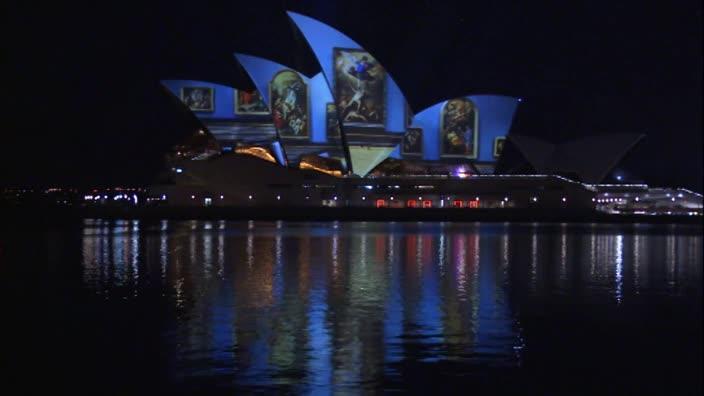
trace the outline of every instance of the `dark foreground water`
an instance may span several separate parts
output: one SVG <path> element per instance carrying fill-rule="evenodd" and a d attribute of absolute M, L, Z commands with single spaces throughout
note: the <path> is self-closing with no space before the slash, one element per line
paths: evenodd
<path fill-rule="evenodd" d="M 171 221 L 154 222 L 86 220 L 82 225 L 48 229 L 3 227 L 0 236 L 0 268 L 2 345 L 0 394 L 16 394 L 16 389 L 87 394 L 229 394 L 257 392 L 339 394 L 395 392 L 471 394 L 699 394 L 702 389 L 702 228 L 689 226 L 437 223 L 326 223 Z"/>

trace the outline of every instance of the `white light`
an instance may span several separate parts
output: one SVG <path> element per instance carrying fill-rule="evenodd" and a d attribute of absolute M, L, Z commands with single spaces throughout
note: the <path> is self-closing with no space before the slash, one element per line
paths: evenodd
<path fill-rule="evenodd" d="M 191 199 L 195 199 L 195 196 L 193 195 L 191 195 Z"/>
<path fill-rule="evenodd" d="M 615 178 L 620 181 L 622 180 L 622 175 L 621 177 L 620 175 Z"/>
<path fill-rule="evenodd" d="M 538 198 L 537 200 L 537 197 L 534 197 L 532 198 L 533 202 L 537 202 Z"/>
<path fill-rule="evenodd" d="M 682 198 L 683 198 L 683 194 L 681 193 L 680 192 L 677 196 L 677 197 Z"/>
<path fill-rule="evenodd" d="M 504 201 L 508 202 L 507 201 L 509 200 L 508 197 L 504 197 Z"/>
<path fill-rule="evenodd" d="M 363 195 L 362 200 L 366 200 L 366 197 L 364 196 Z"/>
<path fill-rule="evenodd" d="M 336 201 L 337 200 L 337 196 L 335 196 L 332 198 Z"/>
<path fill-rule="evenodd" d="M 592 202 L 595 202 L 597 200 L 594 198 L 592 198 Z"/>
<path fill-rule="evenodd" d="M 374 189 L 373 188 L 373 186 L 369 185 L 365 185 L 364 188 L 368 190 Z"/>
<path fill-rule="evenodd" d="M 225 198 L 224 197 L 223 195 L 220 195 L 220 198 L 221 200 Z"/>
<path fill-rule="evenodd" d="M 310 199 L 310 197 L 308 196 L 306 196 L 306 200 Z"/>
<path fill-rule="evenodd" d="M 390 200 L 394 200 L 394 197 L 390 197 Z"/>
<path fill-rule="evenodd" d="M 562 200 L 562 202 L 566 202 L 567 199 L 565 198 L 567 197 L 563 197 Z"/>
<path fill-rule="evenodd" d="M 94 197 L 90 195 L 86 195 L 85 197 L 84 195 L 84 200 L 92 200 L 93 198 Z"/>
<path fill-rule="evenodd" d="M 479 201 L 480 198 L 478 197 L 480 196 L 476 196 L 475 199 L 477 201 Z"/>
<path fill-rule="evenodd" d="M 639 197 L 635 197 L 635 201 L 638 202 L 639 201 Z"/>
<path fill-rule="evenodd" d="M 109 197 L 106 195 L 102 198 L 106 199 Z"/>
<path fill-rule="evenodd" d="M 164 194 L 162 194 L 161 198 L 162 200 L 166 200 L 166 195 Z"/>
<path fill-rule="evenodd" d="M 422 197 L 418 197 L 418 200 L 422 200 Z"/>
<path fill-rule="evenodd" d="M 249 195 L 248 198 L 250 200 L 252 200 L 253 199 L 252 195 Z"/>
<path fill-rule="evenodd" d="M 281 199 L 280 195 L 277 195 L 276 199 L 279 200 Z"/>
<path fill-rule="evenodd" d="M 671 201 L 674 202 L 675 200 L 674 196 L 673 198 L 672 196 Z"/>
<path fill-rule="evenodd" d="M 176 173 L 181 173 L 184 171 L 180 168 L 176 168 Z"/>

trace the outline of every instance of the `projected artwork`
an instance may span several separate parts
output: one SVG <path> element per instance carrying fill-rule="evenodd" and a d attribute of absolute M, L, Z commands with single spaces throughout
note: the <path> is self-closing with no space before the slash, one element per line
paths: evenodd
<path fill-rule="evenodd" d="M 328 138 L 340 138 L 340 129 L 339 122 L 337 114 L 337 108 L 334 103 L 326 103 L 326 133 Z"/>
<path fill-rule="evenodd" d="M 402 148 L 401 153 L 405 156 L 422 156 L 422 150 L 423 132 L 421 128 L 408 128 L 404 136 L 402 144 Z"/>
<path fill-rule="evenodd" d="M 269 109 L 258 90 L 251 91 L 235 90 L 235 113 L 242 115 L 265 115 L 269 114 Z"/>
<path fill-rule="evenodd" d="M 308 111 L 307 88 L 306 84 L 296 72 L 288 70 L 284 70 L 277 73 L 271 81 L 269 86 L 274 124 L 278 131 L 281 137 L 296 138 L 307 138 L 309 134 Z"/>
<path fill-rule="evenodd" d="M 183 87 L 181 90 L 181 100 L 193 111 L 214 111 L 214 106 L 213 89 L 208 87 Z"/>
<path fill-rule="evenodd" d="M 351 124 L 361 124 L 380 125 L 384 124 L 385 94 L 384 84 L 385 78 L 385 71 L 381 66 L 368 52 L 357 49 L 347 49 L 335 48 L 333 57 L 334 63 L 334 93 L 342 121 Z"/>
<path fill-rule="evenodd" d="M 502 136 L 503 137 L 496 137 L 494 141 L 493 150 L 493 156 L 494 158 L 498 158 L 500 157 L 504 147 L 505 141 L 506 138 Z"/>
<path fill-rule="evenodd" d="M 449 157 L 476 158 L 477 154 L 478 128 L 478 117 L 477 110 L 473 102 L 465 98 L 450 99 L 444 106 L 441 112 L 440 128 L 441 148 L 441 157 Z"/>

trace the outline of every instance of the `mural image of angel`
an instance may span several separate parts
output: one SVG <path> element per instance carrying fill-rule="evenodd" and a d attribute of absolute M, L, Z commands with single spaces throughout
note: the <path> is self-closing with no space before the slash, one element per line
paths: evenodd
<path fill-rule="evenodd" d="M 373 57 L 363 50 L 334 48 L 334 85 L 335 95 L 342 120 L 347 122 L 354 123 L 374 124 L 381 125 L 384 121 L 383 117 L 384 113 L 385 97 L 384 87 L 385 71 Z"/>

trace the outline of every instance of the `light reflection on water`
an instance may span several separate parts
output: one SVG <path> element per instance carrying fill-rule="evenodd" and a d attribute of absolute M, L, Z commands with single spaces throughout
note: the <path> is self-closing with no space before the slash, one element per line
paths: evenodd
<path fill-rule="evenodd" d="M 174 311 L 174 324 L 168 335 L 174 361 L 172 376 L 176 382 L 196 378 L 221 378 L 243 387 L 294 386 L 299 390 L 353 389 L 360 386 L 376 388 L 401 376 L 405 362 L 433 363 L 456 362 L 471 367 L 521 368 L 525 342 L 518 310 L 539 310 L 540 304 L 557 299 L 586 304 L 615 307 L 637 301 L 639 294 L 701 295 L 702 235 L 650 233 L 646 230 L 584 225 L 407 223 L 327 223 L 168 221 L 145 225 L 138 221 L 87 220 L 83 229 L 83 283 L 103 299 L 138 300 L 146 289 L 157 289 Z"/>

